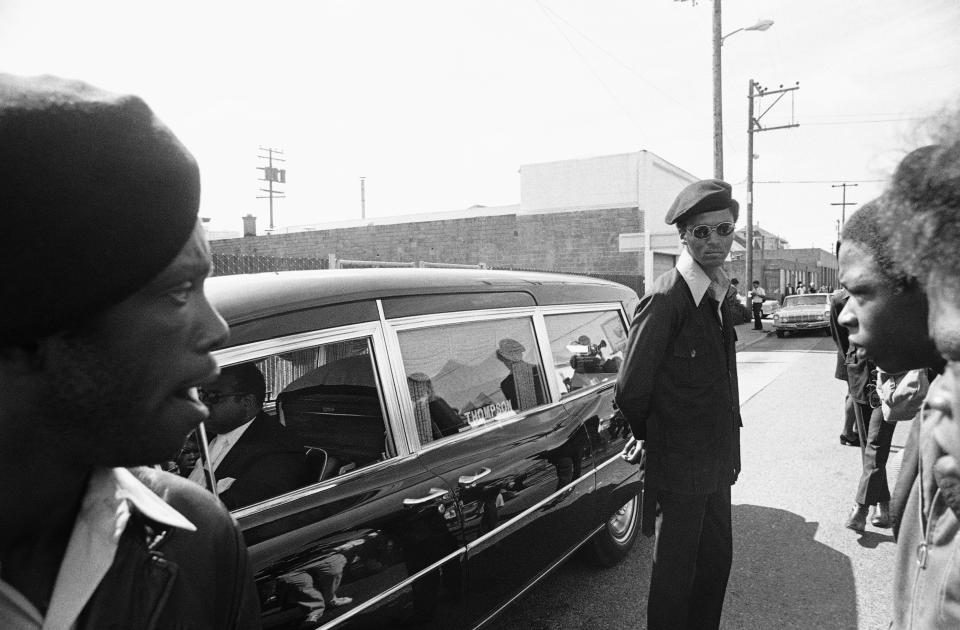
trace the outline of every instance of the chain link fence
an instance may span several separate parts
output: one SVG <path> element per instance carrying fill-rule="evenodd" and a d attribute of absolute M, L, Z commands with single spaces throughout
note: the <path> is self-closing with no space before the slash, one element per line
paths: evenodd
<path fill-rule="evenodd" d="M 212 256 L 215 276 L 299 270 L 328 269 L 328 258 L 298 257 L 284 257 L 214 253 Z"/>

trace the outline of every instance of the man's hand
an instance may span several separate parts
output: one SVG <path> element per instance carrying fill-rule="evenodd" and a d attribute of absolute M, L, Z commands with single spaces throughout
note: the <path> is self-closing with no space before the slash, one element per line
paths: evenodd
<path fill-rule="evenodd" d="M 638 440 L 634 437 L 630 437 L 621 454 L 621 458 L 628 463 L 633 464 L 637 464 L 641 461 L 643 442 Z"/>

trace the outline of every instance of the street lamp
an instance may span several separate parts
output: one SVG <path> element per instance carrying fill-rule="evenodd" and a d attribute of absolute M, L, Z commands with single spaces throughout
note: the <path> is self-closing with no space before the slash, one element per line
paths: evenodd
<path fill-rule="evenodd" d="M 755 24 L 750 26 L 737 29 L 725 35 L 721 39 L 721 46 L 723 41 L 736 33 L 743 31 L 766 31 L 774 24 L 774 20 L 762 19 Z"/>
<path fill-rule="evenodd" d="M 713 77 L 714 91 L 713 95 L 714 139 L 714 178 L 723 179 L 723 156 L 721 66 L 721 48 L 724 40 L 741 31 L 766 31 L 774 24 L 773 20 L 761 19 L 751 26 L 739 28 L 725 35 L 721 35 L 721 0 L 714 0 L 713 27 Z"/>

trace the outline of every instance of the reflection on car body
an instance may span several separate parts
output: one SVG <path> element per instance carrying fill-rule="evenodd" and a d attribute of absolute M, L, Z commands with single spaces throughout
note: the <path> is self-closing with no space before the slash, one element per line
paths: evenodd
<path fill-rule="evenodd" d="M 570 276 L 483 271 L 402 269 L 301 272 L 212 278 L 208 294 L 232 327 L 230 346 L 218 352 L 221 365 L 254 364 L 267 381 L 264 411 L 298 438 L 303 449 L 304 485 L 296 490 L 233 510 L 249 545 L 266 628 L 473 628 L 485 623 L 574 550 L 587 545 L 601 564 L 612 565 L 624 557 L 637 537 L 639 474 L 618 457 L 629 431 L 612 404 L 612 390 L 626 338 L 626 315 L 636 305 L 637 295 L 619 284 Z"/>

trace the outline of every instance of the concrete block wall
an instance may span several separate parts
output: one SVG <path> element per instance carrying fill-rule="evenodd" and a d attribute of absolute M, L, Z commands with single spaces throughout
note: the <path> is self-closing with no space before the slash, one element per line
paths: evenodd
<path fill-rule="evenodd" d="M 614 208 L 608 209 L 523 215 L 509 214 L 414 222 L 377 224 L 342 228 L 211 241 L 212 252 L 222 254 L 322 258 L 334 253 L 338 258 L 400 262 L 422 261 L 464 264 L 486 263 L 489 267 L 549 270 L 592 273 L 641 273 L 642 252 L 619 252 L 618 234 L 643 231 L 642 213 L 636 208 Z"/>

